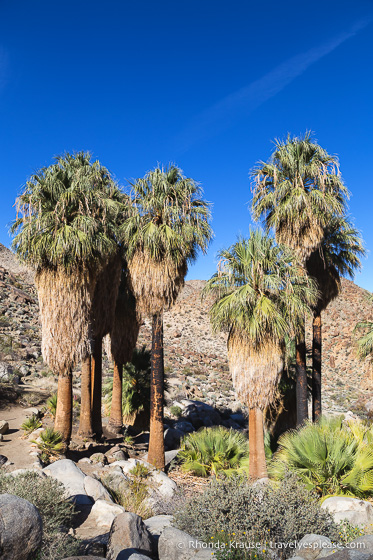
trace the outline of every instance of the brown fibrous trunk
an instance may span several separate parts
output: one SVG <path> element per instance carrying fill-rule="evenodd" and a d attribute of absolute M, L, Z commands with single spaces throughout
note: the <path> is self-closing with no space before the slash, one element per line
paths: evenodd
<path fill-rule="evenodd" d="M 68 445 L 71 439 L 72 425 L 72 414 L 73 406 L 72 402 L 73 398 L 72 387 L 72 372 L 70 369 L 66 374 L 60 375 L 58 381 L 57 402 L 57 406 L 55 420 L 54 429 L 60 433 L 65 444 Z"/>
<path fill-rule="evenodd" d="M 93 353 L 91 359 L 91 396 L 92 418 L 92 428 L 96 438 L 99 439 L 102 435 L 102 418 L 101 414 L 102 398 L 102 337 L 95 337 L 93 344 Z"/>
<path fill-rule="evenodd" d="M 307 382 L 306 359 L 305 337 L 304 330 L 298 337 L 296 343 L 296 389 L 297 411 L 297 426 L 302 425 L 308 418 L 308 393 Z"/>
<path fill-rule="evenodd" d="M 150 415 L 150 433 L 148 457 L 148 462 L 160 469 L 164 469 L 165 465 L 164 440 L 163 411 L 164 385 L 164 369 L 163 346 L 163 317 L 161 312 L 153 315 L 152 328 L 152 344 L 151 367 Z"/>
<path fill-rule="evenodd" d="M 256 430 L 257 426 L 256 417 L 256 409 L 252 407 L 249 411 L 249 478 L 252 480 L 256 480 L 258 477 L 258 466 L 257 445 L 257 441 Z"/>
<path fill-rule="evenodd" d="M 322 413 L 321 396 L 321 371 L 322 339 L 322 326 L 321 313 L 317 313 L 314 317 L 313 322 L 313 335 L 312 358 L 312 417 L 313 421 L 317 421 L 320 417 Z"/>
<path fill-rule="evenodd" d="M 80 419 L 78 435 L 83 438 L 93 438 L 92 419 L 91 396 L 91 356 L 87 356 L 82 362 L 81 385 L 81 400 Z"/>
<path fill-rule="evenodd" d="M 109 426 L 114 433 L 118 433 L 121 429 L 123 424 L 122 399 L 122 390 L 123 368 L 123 364 L 119 363 L 114 360 L 113 386 Z"/>

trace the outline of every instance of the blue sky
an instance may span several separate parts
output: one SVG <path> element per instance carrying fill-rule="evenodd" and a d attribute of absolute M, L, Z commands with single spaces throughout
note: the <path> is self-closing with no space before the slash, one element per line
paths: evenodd
<path fill-rule="evenodd" d="M 113 172 L 120 182 L 142 176 L 159 163 L 174 162 L 203 186 L 206 198 L 213 203 L 214 240 L 207 255 L 200 258 L 190 269 L 188 278 L 208 278 L 216 269 L 216 252 L 234 242 L 238 234 L 247 235 L 250 224 L 250 171 L 257 161 L 269 158 L 273 148 L 272 139 L 312 130 L 320 144 L 330 152 L 339 156 L 342 175 L 351 193 L 350 212 L 358 229 L 362 232 L 369 254 L 356 278 L 358 284 L 373 291 L 373 116 L 373 4 L 372 0 L 295 2 L 227 0 L 120 1 L 72 0 L 56 1 L 0 0 L 0 243 L 10 246 L 7 224 L 15 217 L 13 201 L 32 172 L 51 163 L 54 156 L 65 151 L 88 150 Z"/>

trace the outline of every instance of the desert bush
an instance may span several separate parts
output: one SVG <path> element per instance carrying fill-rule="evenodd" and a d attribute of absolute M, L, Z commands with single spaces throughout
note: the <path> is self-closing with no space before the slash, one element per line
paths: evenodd
<path fill-rule="evenodd" d="M 373 495 L 373 434 L 371 429 L 359 422 L 343 423 L 343 417 L 331 418 L 324 417 L 316 424 L 309 423 L 299 429 L 287 432 L 279 438 L 279 448 L 274 457 L 269 469 L 270 474 L 277 479 L 283 478 L 288 470 L 297 474 L 304 483 L 308 489 L 314 489 L 320 496 L 335 495 L 343 495 L 367 498 Z"/>
<path fill-rule="evenodd" d="M 50 477 L 43 477 L 34 472 L 31 471 L 13 476 L 13 475 L 0 474 L 0 493 L 8 493 L 27 500 L 38 508 L 43 521 L 43 540 L 41 549 L 36 560 L 59 560 L 65 558 L 66 554 L 71 555 L 77 554 L 79 549 L 80 543 L 68 535 L 66 532 L 70 527 L 74 513 L 73 505 L 67 502 L 64 498 L 65 489 L 61 483 Z"/>
<path fill-rule="evenodd" d="M 129 472 L 126 476 L 119 484 L 115 476 L 108 474 L 103 475 L 100 480 L 110 494 L 114 502 L 122 506 L 126 510 L 141 516 L 144 519 L 151 517 L 154 513 L 150 503 L 150 498 L 152 493 L 155 488 L 150 478 L 151 471 L 144 464 L 137 463 Z"/>
<path fill-rule="evenodd" d="M 21 429 L 23 429 L 25 435 L 29 435 L 30 434 L 35 430 L 41 427 L 43 425 L 42 424 L 41 420 L 34 414 L 29 418 L 21 425 Z"/>
<path fill-rule="evenodd" d="M 182 415 L 182 411 L 181 407 L 180 407 L 176 405 L 172 405 L 170 408 L 170 414 L 178 418 Z"/>
<path fill-rule="evenodd" d="M 248 471 L 249 461 L 248 455 L 249 453 L 248 438 L 242 433 L 234 430 L 230 430 L 221 426 L 209 428 L 204 428 L 196 432 L 188 434 L 184 437 L 181 443 L 181 449 L 177 457 L 181 460 L 181 466 L 182 470 L 204 477 L 221 472 L 227 474 L 239 471 Z"/>
<path fill-rule="evenodd" d="M 280 484 L 250 485 L 246 477 L 238 475 L 213 479 L 203 493 L 194 497 L 180 510 L 175 515 L 175 523 L 177 527 L 207 542 L 221 540 L 233 535 L 235 542 L 262 543 L 261 553 L 269 550 L 270 544 L 291 543 L 302 538 L 306 534 L 313 533 L 328 536 L 334 542 L 338 540 L 338 528 L 329 513 L 321 509 L 316 493 L 308 491 L 295 475 L 288 474 Z M 295 550 L 282 550 L 278 548 L 277 552 L 285 559 Z M 227 556 L 231 558 L 245 558 L 243 550 L 237 551 L 241 556 Z M 249 550 L 246 558 L 251 558 Z"/>
<path fill-rule="evenodd" d="M 36 444 L 38 448 L 40 453 L 40 457 L 43 463 L 49 463 L 52 458 L 57 456 L 63 451 L 64 445 L 62 439 L 62 435 L 57 431 L 50 427 L 47 427 L 44 431 L 40 433 L 38 440 L 32 440 L 32 442 Z"/>

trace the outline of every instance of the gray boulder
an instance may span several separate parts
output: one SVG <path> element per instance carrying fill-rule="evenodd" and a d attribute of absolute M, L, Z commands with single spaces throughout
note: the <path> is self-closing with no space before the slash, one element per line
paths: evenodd
<path fill-rule="evenodd" d="M 105 560 L 105 558 L 101 557 L 93 556 L 89 555 L 91 556 L 77 556 L 65 558 L 64 560 Z"/>
<path fill-rule="evenodd" d="M 164 435 L 165 447 L 169 450 L 179 448 L 181 439 L 186 434 L 180 430 L 179 430 L 172 428 L 167 428 L 164 433 Z"/>
<path fill-rule="evenodd" d="M 34 558 L 36 553 L 41 545 L 43 532 L 41 517 L 36 507 L 27 501 L 18 497 L 8 494 L 2 494 L 0 497 L 0 556 L 2 560 L 30 560 Z"/>
<path fill-rule="evenodd" d="M 327 556 L 333 552 L 333 546 L 332 541 L 328 538 L 324 536 L 315 534 L 307 534 L 299 541 L 296 552 L 297 556 L 301 557 L 305 560 L 313 560 Z"/>
<path fill-rule="evenodd" d="M 346 497 L 340 496 L 342 497 L 335 497 L 327 498 L 323 503 L 321 507 L 330 513 L 336 523 L 346 520 L 352 525 L 356 527 L 364 527 L 369 524 L 373 523 L 373 507 L 369 502 L 353 498 Z"/>
<path fill-rule="evenodd" d="M 111 497 L 109 493 L 100 481 L 94 478 L 89 476 L 85 476 L 84 481 L 84 486 L 86 494 L 95 501 L 101 499 L 112 503 Z"/>
<path fill-rule="evenodd" d="M 7 433 L 9 429 L 9 425 L 8 422 L 3 420 L 4 421 L 0 421 L 0 434 L 4 435 L 5 434 Z"/>
<path fill-rule="evenodd" d="M 12 379 L 14 372 L 12 367 L 9 363 L 1 361 L 0 364 L 0 381 L 3 382 L 8 382 Z"/>
<path fill-rule="evenodd" d="M 116 560 L 149 560 L 150 557 L 141 553 L 141 552 L 136 549 L 132 548 L 128 549 L 125 549 L 120 552 L 117 557 Z"/>
<path fill-rule="evenodd" d="M 334 553 L 329 557 L 335 560 L 373 560 L 373 535 L 365 535 L 351 542 L 344 548 Z"/>
<path fill-rule="evenodd" d="M 54 478 L 61 482 L 64 486 L 66 490 L 66 497 L 68 498 L 77 505 L 83 505 L 92 504 L 93 500 L 87 495 L 84 484 L 85 474 L 76 466 L 74 462 L 68 459 L 63 459 L 55 462 L 42 469 L 45 474 Z"/>
<path fill-rule="evenodd" d="M 173 519 L 173 515 L 158 515 L 147 519 L 144 523 L 150 533 L 154 536 L 159 536 L 165 528 L 171 526 Z"/>
<path fill-rule="evenodd" d="M 151 535 L 144 524 L 140 516 L 130 512 L 126 512 L 119 515 L 115 518 L 111 527 L 106 558 L 109 560 L 118 560 L 122 557 L 118 556 L 126 549 L 136 549 L 136 552 L 145 555 L 152 556 L 153 551 Z"/>
<path fill-rule="evenodd" d="M 190 422 L 184 421 L 179 421 L 175 423 L 174 428 L 174 429 L 179 430 L 185 433 L 187 433 L 194 432 L 195 430 L 193 426 Z"/>
<path fill-rule="evenodd" d="M 173 527 L 166 527 L 160 535 L 158 543 L 158 550 L 159 560 L 177 560 L 206 559 L 210 559 L 214 557 L 213 553 L 213 549 L 207 547 L 206 543 L 201 542 L 184 532 Z"/>

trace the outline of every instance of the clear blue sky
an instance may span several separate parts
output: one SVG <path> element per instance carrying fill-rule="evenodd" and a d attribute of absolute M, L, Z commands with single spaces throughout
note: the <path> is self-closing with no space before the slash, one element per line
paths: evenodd
<path fill-rule="evenodd" d="M 189 272 L 189 278 L 207 278 L 216 270 L 216 251 L 233 243 L 238 234 L 247 234 L 249 229 L 250 170 L 258 160 L 268 158 L 273 148 L 272 139 L 312 130 L 320 144 L 330 152 L 339 156 L 342 174 L 351 193 L 350 211 L 363 235 L 368 250 L 373 250 L 373 4 L 371 0 L 284 1 L 204 0 L 131 0 L 62 0 L 0 0 L 0 243 L 11 245 L 6 226 L 14 217 L 14 199 L 33 170 L 52 163 L 52 157 L 65 151 L 88 150 L 113 172 L 121 183 L 140 176 L 160 163 L 175 162 L 189 176 L 202 183 L 206 198 L 213 203 L 213 224 L 215 238 L 207 256 L 199 258 Z M 373 291 L 373 257 L 370 253 L 356 282 Z"/>

